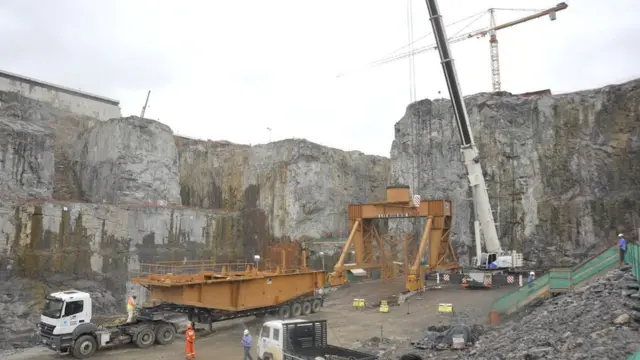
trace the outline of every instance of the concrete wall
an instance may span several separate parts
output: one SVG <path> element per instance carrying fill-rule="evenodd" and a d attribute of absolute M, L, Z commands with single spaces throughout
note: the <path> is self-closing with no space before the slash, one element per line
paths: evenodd
<path fill-rule="evenodd" d="M 121 117 L 121 112 L 119 106 L 120 101 L 72 89 L 0 70 L 0 91 L 12 92 L 16 92 L 26 97 L 48 103 L 56 108 L 76 114 L 89 116 L 102 120 Z"/>

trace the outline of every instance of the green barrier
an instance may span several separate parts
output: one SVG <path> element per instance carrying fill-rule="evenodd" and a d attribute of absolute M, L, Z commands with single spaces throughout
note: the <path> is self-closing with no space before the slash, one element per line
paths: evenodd
<path fill-rule="evenodd" d="M 577 266 L 573 269 L 569 268 L 557 268 L 515 291 L 495 301 L 492 306 L 492 311 L 505 315 L 513 312 L 527 305 L 538 297 L 546 295 L 548 292 L 553 293 L 564 292 L 569 291 L 595 276 L 608 270 L 617 265 L 618 259 L 618 248 L 615 246 L 604 251 L 585 262 Z M 636 278 L 640 278 L 640 245 L 630 244 L 626 259 L 638 259 L 638 266 L 634 266 L 634 274 Z"/>
<path fill-rule="evenodd" d="M 554 268 L 549 273 L 549 286 L 551 292 L 561 292 L 570 291 L 573 287 L 573 280 L 572 273 L 571 269 L 563 268 Z"/>
<path fill-rule="evenodd" d="M 627 252 L 625 256 L 625 262 L 632 265 L 632 271 L 634 276 L 636 280 L 640 281 L 640 244 L 635 243 L 631 243 L 627 245 Z"/>
<path fill-rule="evenodd" d="M 516 291 L 505 296 L 493 303 L 492 310 L 501 314 L 505 314 L 510 313 L 529 303 L 532 295 L 540 292 L 544 292 L 548 287 L 549 281 L 549 274 L 545 274 L 532 282 L 520 288 Z"/>

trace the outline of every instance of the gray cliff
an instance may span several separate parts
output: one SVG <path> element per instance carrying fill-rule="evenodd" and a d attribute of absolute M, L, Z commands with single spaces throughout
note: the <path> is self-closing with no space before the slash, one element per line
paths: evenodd
<path fill-rule="evenodd" d="M 589 253 L 615 242 L 617 232 L 626 233 L 628 238 L 635 239 L 640 222 L 640 191 L 638 186 L 640 153 L 640 79 L 627 83 L 568 94 L 524 97 L 504 93 L 472 95 L 465 99 L 475 140 L 479 148 L 497 228 L 503 247 L 524 252 L 525 258 L 545 265 L 560 265 L 578 261 Z M 409 106 L 404 117 L 396 124 L 391 154 L 392 181 L 409 185 L 424 198 L 443 198 L 454 200 L 454 227 L 453 238 L 460 255 L 465 258 L 472 253 L 472 210 L 471 195 L 461 160 L 460 143 L 450 102 L 446 100 L 423 100 Z"/>

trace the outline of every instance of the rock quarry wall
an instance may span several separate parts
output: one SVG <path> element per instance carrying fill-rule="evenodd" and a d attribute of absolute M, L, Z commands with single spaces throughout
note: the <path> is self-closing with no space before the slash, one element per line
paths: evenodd
<path fill-rule="evenodd" d="M 389 160 L 383 157 L 366 155 L 356 151 L 347 152 L 318 145 L 305 140 L 285 140 L 253 147 L 223 142 L 201 142 L 179 139 L 181 199 L 184 205 L 206 208 L 222 208 L 244 212 L 246 223 L 255 228 L 255 236 L 265 236 L 272 239 L 287 237 L 298 239 L 306 237 L 317 238 L 335 235 L 344 235 L 349 231 L 347 222 L 346 209 L 349 203 L 376 201 L 384 199 L 389 173 Z"/>
<path fill-rule="evenodd" d="M 506 93 L 478 94 L 465 99 L 475 140 L 479 148 L 490 198 L 503 248 L 523 251 L 526 258 L 548 265 L 560 265 L 578 261 L 587 254 L 615 241 L 617 232 L 623 232 L 631 239 L 637 239 L 636 229 L 640 226 L 640 169 L 637 165 L 640 159 L 640 79 L 627 83 L 562 95 L 522 97 Z M 460 144 L 450 101 L 446 100 L 423 100 L 409 106 L 404 117 L 396 124 L 391 154 L 392 181 L 409 185 L 424 198 L 448 198 L 454 201 L 454 224 L 453 239 L 460 254 L 465 258 L 470 254 L 473 234 L 471 195 L 461 159 Z"/>
<path fill-rule="evenodd" d="M 126 293 L 138 292 L 142 300 L 145 292 L 128 282 L 128 277 L 140 269 L 140 264 L 168 260 L 178 261 L 203 259 L 226 262 L 252 258 L 256 254 L 265 255 L 271 242 L 287 239 L 315 238 L 341 235 L 347 231 L 346 209 L 349 203 L 381 199 L 389 174 L 389 159 L 328 148 L 302 140 L 289 140 L 253 147 L 221 142 L 207 142 L 174 137 L 170 128 L 155 121 L 135 117 L 101 120 L 65 110 L 12 92 L 0 92 L 0 279 L 5 288 L 16 288 L 15 292 L 0 299 L 0 341 L 33 342 L 33 326 L 44 294 L 71 287 L 90 291 L 95 295 L 99 311 L 122 310 Z M 27 306 L 15 307 L 16 302 Z"/>

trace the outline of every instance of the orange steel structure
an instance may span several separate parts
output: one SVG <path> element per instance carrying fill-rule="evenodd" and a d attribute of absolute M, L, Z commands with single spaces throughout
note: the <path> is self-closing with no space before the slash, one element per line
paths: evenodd
<path fill-rule="evenodd" d="M 387 197 L 386 201 L 366 204 L 355 204 L 349 205 L 348 212 L 351 228 L 350 235 L 345 244 L 342 252 L 333 272 L 329 274 L 329 285 L 334 286 L 345 284 L 347 280 L 345 272 L 352 269 L 380 269 L 382 282 L 397 276 L 397 267 L 394 263 L 393 255 L 384 242 L 375 225 L 375 221 L 381 219 L 416 218 L 423 218 L 427 219 L 414 260 L 410 260 L 408 255 L 409 251 L 408 237 L 404 237 L 405 277 L 407 290 L 414 291 L 424 288 L 424 273 L 428 271 L 441 270 L 459 271 L 459 267 L 455 254 L 449 239 L 452 220 L 452 202 L 447 200 L 421 200 L 418 206 L 414 205 L 410 197 L 410 190 L 408 186 L 389 186 L 386 193 Z M 345 255 L 353 245 L 355 255 L 355 264 L 344 265 Z M 422 266 L 421 261 L 427 249 L 428 261 L 426 266 Z M 373 251 L 375 242 L 377 251 Z"/>
<path fill-rule="evenodd" d="M 307 298 L 310 302 L 318 289 L 324 286 L 326 272 L 307 269 L 305 252 L 301 258 L 302 266 L 294 269 L 286 269 L 285 252 L 283 249 L 281 265 L 274 268 L 266 264 L 262 265 L 246 263 L 217 264 L 208 262 L 164 262 L 142 265 L 143 273 L 130 280 L 147 288 L 150 292 L 150 299 L 161 302 L 226 311 L 241 311 L 260 308 L 273 308 L 297 299 L 303 302 Z"/>

